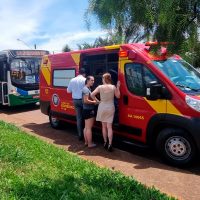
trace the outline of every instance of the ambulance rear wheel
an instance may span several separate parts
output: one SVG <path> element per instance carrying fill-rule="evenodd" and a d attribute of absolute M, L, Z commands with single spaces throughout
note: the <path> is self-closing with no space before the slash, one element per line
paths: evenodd
<path fill-rule="evenodd" d="M 51 110 L 49 113 L 49 120 L 51 127 L 55 129 L 59 129 L 60 127 L 60 122 L 61 124 L 60 120 L 53 116 Z"/>
<path fill-rule="evenodd" d="M 158 151 L 161 155 L 164 160 L 173 165 L 178 166 L 185 166 L 191 163 L 194 158 L 196 153 L 196 149 L 195 145 L 193 141 L 186 132 L 180 129 L 175 129 L 171 128 L 173 129 L 165 129 L 160 132 L 157 138 L 156 145 Z"/>

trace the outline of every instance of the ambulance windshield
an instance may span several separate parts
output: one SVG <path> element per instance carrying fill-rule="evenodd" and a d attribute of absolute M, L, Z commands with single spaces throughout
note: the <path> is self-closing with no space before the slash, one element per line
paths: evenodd
<path fill-rule="evenodd" d="M 187 93 L 194 92 L 199 92 L 200 90 L 200 73 L 191 66 L 190 64 L 183 60 L 171 59 L 166 59 L 168 60 L 160 61 L 153 61 L 156 66 L 167 76 L 168 76 L 173 83 L 183 91 Z"/>

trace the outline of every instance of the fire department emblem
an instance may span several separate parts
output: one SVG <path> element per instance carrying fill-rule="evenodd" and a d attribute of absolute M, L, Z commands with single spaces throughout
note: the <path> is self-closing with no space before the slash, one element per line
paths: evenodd
<path fill-rule="evenodd" d="M 60 105 L 59 104 L 59 100 L 60 102 L 59 96 L 57 94 L 53 94 L 52 99 L 53 104 L 56 106 Z"/>

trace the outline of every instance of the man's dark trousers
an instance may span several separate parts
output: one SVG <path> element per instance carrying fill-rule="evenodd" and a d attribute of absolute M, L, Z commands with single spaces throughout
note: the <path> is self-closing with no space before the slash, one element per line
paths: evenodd
<path fill-rule="evenodd" d="M 83 138 L 83 119 L 82 115 L 83 107 L 82 99 L 73 99 L 73 101 L 75 108 L 76 112 L 77 128 L 79 140 L 82 140 Z"/>

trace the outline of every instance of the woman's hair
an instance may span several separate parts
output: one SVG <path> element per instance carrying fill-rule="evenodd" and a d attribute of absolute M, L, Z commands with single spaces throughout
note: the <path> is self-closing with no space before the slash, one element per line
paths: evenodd
<path fill-rule="evenodd" d="M 112 83 L 111 74 L 109 73 L 105 73 L 104 75 L 103 73 L 103 78 L 106 84 L 111 84 Z"/>
<path fill-rule="evenodd" d="M 87 85 L 88 81 L 92 80 L 90 79 L 94 77 L 92 76 L 87 76 L 85 81 L 85 85 Z"/>

